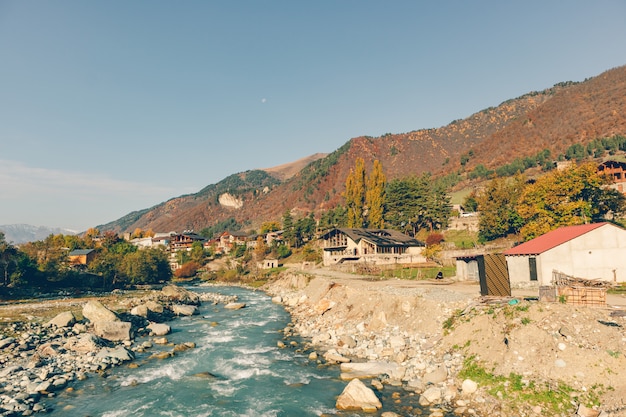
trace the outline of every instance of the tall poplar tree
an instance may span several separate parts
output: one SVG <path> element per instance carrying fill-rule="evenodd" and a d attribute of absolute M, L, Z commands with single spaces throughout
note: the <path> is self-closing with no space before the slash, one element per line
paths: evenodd
<path fill-rule="evenodd" d="M 347 215 L 347 226 L 351 228 L 359 228 L 364 226 L 365 222 L 363 212 L 365 201 L 365 175 L 364 160 L 361 158 L 357 158 L 354 167 L 350 172 L 346 180 L 346 189 L 344 195 L 346 201 Z"/>
<path fill-rule="evenodd" d="M 367 217 L 367 226 L 370 228 L 384 228 L 384 220 L 383 216 L 384 212 L 384 202 L 386 182 L 386 178 L 383 172 L 382 165 L 379 160 L 375 160 L 371 171 L 367 179 L 367 185 L 365 195 L 365 203 L 368 212 Z"/>

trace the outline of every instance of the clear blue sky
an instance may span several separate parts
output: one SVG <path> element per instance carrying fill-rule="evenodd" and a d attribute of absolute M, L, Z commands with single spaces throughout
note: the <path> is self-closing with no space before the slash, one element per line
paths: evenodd
<path fill-rule="evenodd" d="M 626 63 L 626 3 L 622 0 L 577 1 L 294 1 L 69 1 L 44 1 L 0 0 L 0 224 L 24 223 L 83 230 L 183 194 L 195 192 L 233 173 L 283 164 L 317 152 L 332 152 L 351 138 L 362 135 L 378 136 L 440 126 L 531 91 L 544 89 L 562 81 L 580 81 Z"/>

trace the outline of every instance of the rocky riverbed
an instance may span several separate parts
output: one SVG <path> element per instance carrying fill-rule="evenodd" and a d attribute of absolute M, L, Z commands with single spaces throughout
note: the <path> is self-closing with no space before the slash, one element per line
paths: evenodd
<path fill-rule="evenodd" d="M 266 290 L 290 311 L 294 321 L 285 331 L 286 335 L 296 333 L 311 339 L 311 348 L 319 351 L 319 362 L 336 363 L 346 381 L 363 380 L 367 387 L 359 385 L 345 395 L 350 401 L 338 401 L 337 408 L 373 411 L 381 407 L 371 402 L 370 390 L 384 390 L 386 386 L 402 387 L 406 395 L 419 395 L 419 403 L 429 409 L 432 417 L 452 414 L 462 416 L 564 416 L 609 417 L 626 416 L 626 340 L 624 310 L 619 308 L 592 308 L 526 300 L 522 297 L 502 300 L 485 300 L 463 289 L 462 284 L 426 285 L 399 280 L 381 281 L 355 277 L 350 278 L 301 272 L 286 275 L 267 286 Z M 472 380 L 472 364 L 480 364 L 482 370 Z M 492 375 L 492 384 L 486 385 L 479 376 Z M 409 408 L 405 412 L 410 416 L 415 411 Z"/>
<path fill-rule="evenodd" d="M 174 352 L 195 348 L 195 343 L 191 341 L 171 346 L 166 338 L 171 329 L 166 322 L 178 316 L 197 314 L 197 307 L 201 302 L 222 303 L 229 308 L 242 308 L 235 298 L 213 293 L 197 294 L 175 286 L 168 286 L 159 291 L 145 293 L 143 297 L 106 297 L 110 301 L 115 298 L 115 308 L 108 308 L 96 298 L 66 302 L 62 300 L 16 305 L 4 305 L 0 311 L 7 313 L 18 308 L 25 317 L 24 321 L 13 321 L 3 327 L 0 336 L 0 416 L 26 416 L 47 411 L 45 399 L 64 389 L 69 389 L 73 381 L 87 379 L 90 375 L 106 373 L 113 367 L 132 361 L 136 353 L 150 351 L 156 343 L 165 347 L 153 355 L 153 360 L 171 356 Z M 66 306 L 67 310 L 60 312 L 48 321 L 42 322 L 37 317 L 39 311 L 52 306 Z M 152 336 L 139 344 L 135 339 L 140 336 Z"/>
<path fill-rule="evenodd" d="M 346 385 L 343 393 L 338 393 L 336 408 L 376 413 L 381 407 L 381 400 L 402 403 L 404 397 L 417 399 L 430 416 L 554 416 L 617 417 L 626 415 L 626 362 L 625 303 L 619 308 L 591 308 L 526 300 L 522 297 L 502 300 L 482 300 L 475 291 L 460 283 L 423 283 L 399 280 L 380 280 L 318 272 L 287 272 L 263 289 L 291 313 L 292 323 L 284 329 L 285 348 L 293 347 L 309 353 L 309 359 L 325 366 L 338 366 Z M 235 309 L 244 307 L 236 299 L 213 293 L 199 295 L 172 285 L 161 290 L 127 296 L 34 302 L 27 305 L 0 305 L 0 317 L 18 309 L 23 320 L 9 319 L 0 332 L 0 416 L 30 415 L 47 411 L 45 400 L 62 390 L 71 390 L 72 382 L 109 372 L 113 367 L 132 363 L 136 353 L 153 351 L 152 360 L 161 359 L 196 346 L 193 340 L 176 345 L 168 343 L 169 320 L 179 316 L 197 314 L 197 307 L 201 302 L 223 303 L 226 308 Z M 495 388 L 479 378 L 480 373 L 467 373 L 469 358 L 493 376 Z M 548 386 L 547 396 L 557 398 L 555 405 L 536 396 L 521 396 Z M 295 347 L 288 341 L 295 334 L 310 340 L 309 345 Z M 423 414 L 422 410 L 406 405 L 402 416 Z M 381 416 L 390 417 L 398 414 L 385 411 Z"/>

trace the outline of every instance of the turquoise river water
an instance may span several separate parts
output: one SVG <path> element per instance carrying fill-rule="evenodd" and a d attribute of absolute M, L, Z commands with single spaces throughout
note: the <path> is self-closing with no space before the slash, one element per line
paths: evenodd
<path fill-rule="evenodd" d="M 240 301 L 246 303 L 246 308 L 233 311 L 224 309 L 222 305 L 203 304 L 199 315 L 177 319 L 169 323 L 173 330 L 167 339 L 174 343 L 195 342 L 197 347 L 164 360 L 146 360 L 149 355 L 159 350 L 172 349 L 156 345 L 145 354 L 139 354 L 135 360 L 140 366 L 134 369 L 124 366 L 113 368 L 106 377 L 94 375 L 46 402 L 53 410 L 49 416 L 97 416 L 106 417 L 129 416 L 139 417 L 167 416 L 319 416 L 323 414 L 343 416 L 373 415 L 353 412 L 340 412 L 335 409 L 336 399 L 347 383 L 339 379 L 338 366 L 321 366 L 308 360 L 308 354 L 291 347 L 280 349 L 276 344 L 284 338 L 281 331 L 290 321 L 289 315 L 282 306 L 274 304 L 266 294 L 234 287 L 194 287 L 194 291 L 216 292 L 238 296 Z M 383 398 L 383 410 L 397 411 L 392 407 L 400 407 L 390 398 Z M 412 406 L 419 415 L 416 395 Z M 196 376 L 201 373 L 211 373 L 211 378 Z M 393 393 L 386 389 L 385 397 Z"/>

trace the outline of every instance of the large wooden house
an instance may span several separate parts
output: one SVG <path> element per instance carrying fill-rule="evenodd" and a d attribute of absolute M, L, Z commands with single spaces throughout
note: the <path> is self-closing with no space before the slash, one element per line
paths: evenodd
<path fill-rule="evenodd" d="M 395 230 L 387 229 L 343 228 L 337 228 L 329 231 L 320 237 L 323 242 L 323 262 L 325 266 L 347 262 L 368 262 L 376 264 L 390 264 L 399 263 L 404 264 L 425 262 L 426 260 L 421 253 L 425 244 L 422 242 Z"/>
<path fill-rule="evenodd" d="M 613 182 L 610 187 L 615 189 L 622 193 L 626 193 L 626 162 L 622 162 L 613 160 L 609 160 L 604 162 L 598 166 L 598 172 L 606 175 L 613 179 Z"/>
<path fill-rule="evenodd" d="M 79 249 L 71 251 L 68 255 L 69 259 L 71 265 L 88 265 L 95 259 L 96 251 L 93 249 Z"/>

